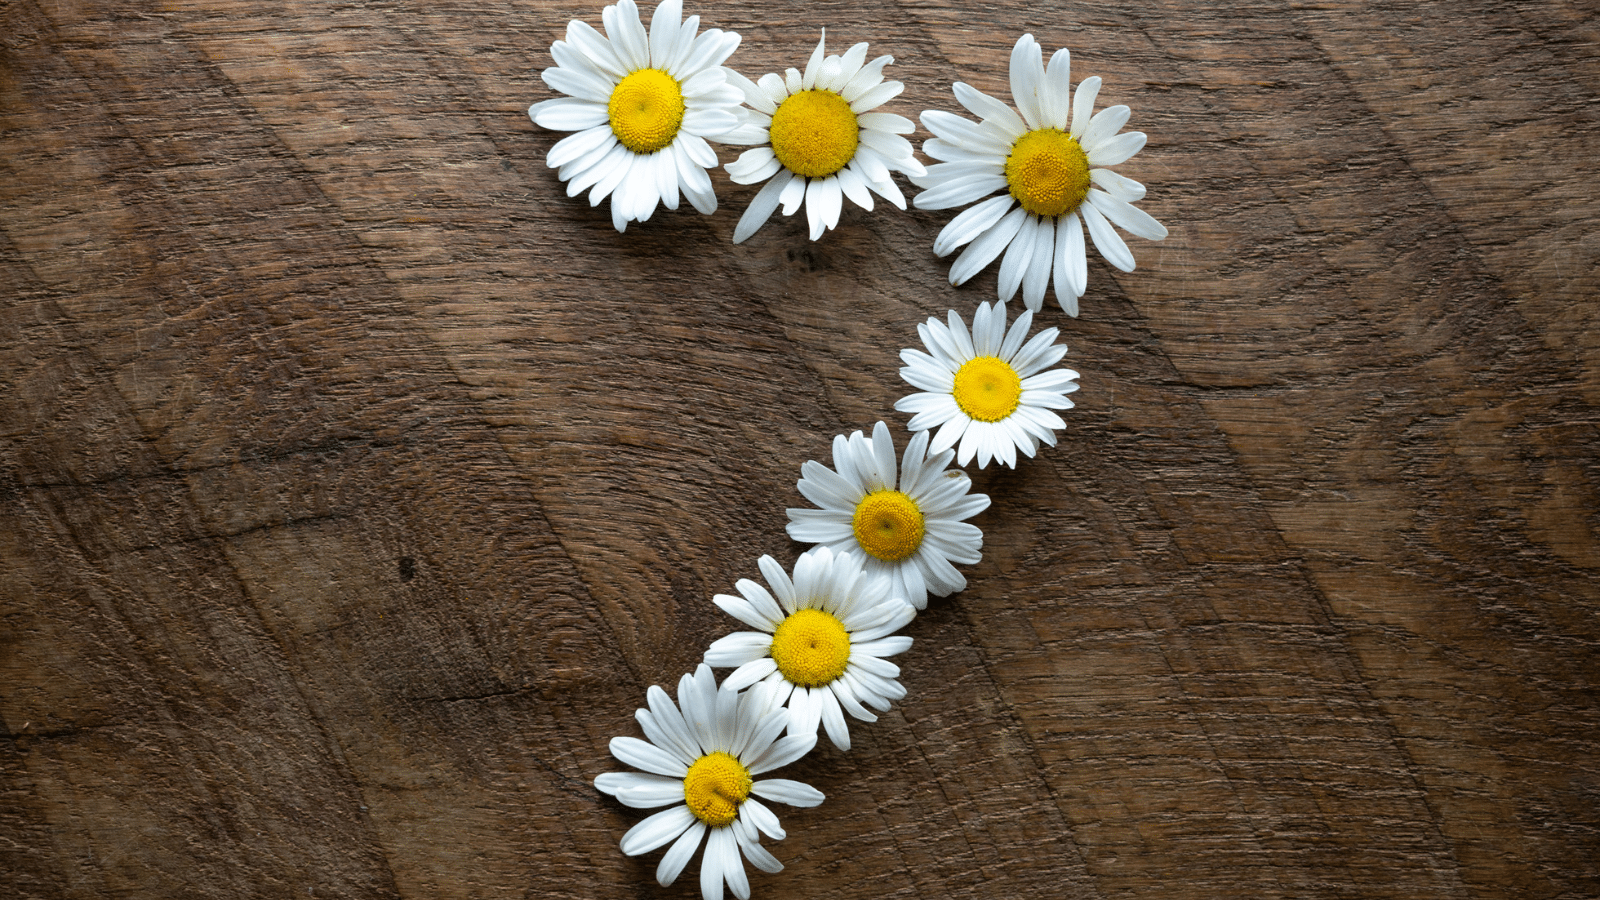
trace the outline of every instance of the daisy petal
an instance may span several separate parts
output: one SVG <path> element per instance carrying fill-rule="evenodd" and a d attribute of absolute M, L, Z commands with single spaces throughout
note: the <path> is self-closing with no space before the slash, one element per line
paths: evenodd
<path fill-rule="evenodd" d="M 1127 231 L 1137 236 L 1148 240 L 1157 241 L 1163 240 L 1167 235 L 1167 229 L 1147 213 L 1126 202 L 1101 191 L 1091 190 L 1088 195 L 1088 201 L 1110 221 Z"/>
<path fill-rule="evenodd" d="M 652 815 L 633 826 L 623 837 L 620 844 L 622 852 L 626 855 L 633 856 L 651 851 L 677 838 L 697 821 L 686 805 L 680 805 Z"/>
<path fill-rule="evenodd" d="M 752 793 L 765 799 L 801 808 L 816 807 L 826 798 L 822 792 L 809 785 L 796 781 L 785 779 L 766 779 L 753 782 L 751 789 Z"/>
<path fill-rule="evenodd" d="M 1131 272 L 1135 267 L 1135 261 L 1126 244 L 1116 232 L 1094 204 L 1084 203 L 1078 210 L 1082 216 L 1096 248 L 1107 262 L 1125 272 Z"/>
<path fill-rule="evenodd" d="M 703 823 L 696 821 L 673 843 L 658 865 L 656 876 L 658 882 L 662 887 L 671 886 L 699 847 L 701 840 L 707 829 Z"/>

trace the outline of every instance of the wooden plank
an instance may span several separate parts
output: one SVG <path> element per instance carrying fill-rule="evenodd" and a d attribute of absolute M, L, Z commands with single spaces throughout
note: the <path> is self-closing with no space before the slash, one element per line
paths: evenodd
<path fill-rule="evenodd" d="M 560 136 L 528 123 L 526 105 L 553 95 L 536 77 L 569 17 L 598 22 L 600 5 L 106 3 L 14 0 L 0 8 L 0 845 L 0 881 L 14 897 L 694 897 L 696 878 L 656 888 L 653 855 L 623 858 L 615 842 L 639 816 L 591 787 L 650 684 L 672 685 L 733 622 L 709 603 L 769 553 L 788 563 L 803 549 L 783 534 L 799 468 L 839 433 L 902 423 L 897 356 L 922 320 L 993 297 L 993 269 L 954 290 L 930 245 L 950 213 L 850 210 L 821 242 L 781 216 L 738 247 L 730 235 L 753 191 L 717 175 L 719 214 L 663 213 L 618 235 L 603 208 L 568 199 L 543 155 Z M 1595 316 L 1596 18 L 1581 1 L 1524 6 L 1457 0 L 1416 9 L 1369 3 L 961 4 L 922 2 L 697 7 L 704 23 L 744 35 L 732 64 L 750 75 L 803 63 L 824 25 L 836 50 L 860 39 L 897 58 L 898 113 L 952 107 L 952 80 L 1006 95 L 1005 55 L 1021 32 L 1073 50 L 1075 77 L 1103 76 L 1102 104 L 1126 102 L 1151 145 L 1123 169 L 1152 188 L 1144 205 L 1172 230 L 1128 275 L 1093 260 L 1081 319 L 1046 308 L 1083 380 L 1061 444 L 1013 471 L 983 470 L 985 559 L 907 629 L 906 698 L 843 753 L 825 746 L 783 773 L 822 788 L 827 804 L 785 814 L 784 873 L 751 877 L 757 896 L 1585 897 L 1600 892 L 1596 773 L 1600 352 Z"/>

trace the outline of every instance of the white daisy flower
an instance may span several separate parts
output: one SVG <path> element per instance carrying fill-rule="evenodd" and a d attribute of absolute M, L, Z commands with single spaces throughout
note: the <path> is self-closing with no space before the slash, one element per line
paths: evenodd
<path fill-rule="evenodd" d="M 1071 409 L 1074 404 L 1065 395 L 1077 390 L 1078 372 L 1068 369 L 1046 370 L 1064 357 L 1067 347 L 1054 344 L 1059 331 L 1052 326 L 1023 344 L 1034 313 L 1026 309 L 1007 331 L 1005 304 L 982 303 L 977 307 L 970 336 L 961 318 L 953 310 L 948 313 L 948 326 L 931 317 L 917 329 L 929 352 L 902 350 L 902 378 L 923 391 L 901 398 L 894 409 L 915 414 L 907 427 L 916 432 L 939 427 L 930 449 L 936 454 L 960 442 L 959 463 L 964 466 L 976 455 L 980 469 L 992 459 L 1015 468 L 1017 448 L 1032 458 L 1039 443 L 1055 445 L 1054 431 L 1066 425 L 1051 409 Z"/>
<path fill-rule="evenodd" d="M 639 709 L 635 714 L 649 741 L 628 737 L 614 737 L 609 745 L 613 756 L 650 774 L 611 771 L 595 778 L 595 787 L 633 808 L 672 807 L 642 820 L 623 836 L 620 849 L 627 855 L 639 855 L 673 842 L 659 864 L 656 878 L 663 887 L 672 884 L 700 845 L 702 836 L 709 835 L 701 867 L 701 889 L 704 900 L 721 900 L 724 880 L 740 900 L 751 896 L 740 854 L 766 873 L 781 871 L 783 865 L 759 844 L 758 831 L 780 841 L 785 835 L 775 814 L 755 797 L 801 807 L 817 806 L 824 794 L 803 783 L 785 779 L 753 780 L 755 776 L 797 760 L 815 746 L 815 735 L 778 737 L 790 720 L 784 709 L 775 702 L 775 691 L 763 686 L 740 693 L 725 686 L 718 690 L 712 671 L 702 664 L 693 675 L 684 675 L 678 684 L 678 705 L 657 685 L 647 691 L 649 709 Z"/>
<path fill-rule="evenodd" d="M 906 692 L 896 680 L 900 669 L 882 658 L 908 650 L 913 639 L 892 634 L 915 617 L 913 606 L 887 593 L 885 580 L 867 576 L 858 558 L 819 547 L 803 555 L 795 565 L 793 582 L 773 557 L 763 556 L 758 564 L 773 592 L 746 578 L 735 585 L 742 596 L 716 595 L 713 601 L 726 612 L 759 631 L 733 633 L 714 642 L 704 657 L 708 665 L 739 667 L 724 682 L 733 689 L 760 683 L 776 687 L 776 703 L 788 703 L 790 735 L 815 737 L 820 722 L 835 746 L 847 751 L 851 745 L 843 711 L 862 721 L 877 721 L 863 704 L 885 711 Z"/>
<path fill-rule="evenodd" d="M 1102 80 L 1096 76 L 1081 81 L 1074 96 L 1070 89 L 1068 50 L 1058 50 L 1044 68 L 1041 49 L 1029 33 L 1016 42 L 1010 61 L 1010 85 L 1020 116 L 1005 104 L 959 81 L 952 86 L 959 103 L 982 120 L 978 124 L 948 112 L 925 110 L 920 121 L 935 137 L 925 142 L 921 151 L 940 162 L 912 181 L 925 189 L 912 201 L 918 209 L 947 209 L 975 202 L 1000 189 L 1007 192 L 966 209 L 943 229 L 934 243 L 935 254 L 942 257 L 966 245 L 949 272 L 952 285 L 961 285 L 1005 251 L 999 278 L 999 300 L 1009 300 L 1021 285 L 1028 310 L 1039 311 L 1053 271 L 1056 298 L 1068 314 L 1075 317 L 1087 283 L 1084 225 L 1103 258 L 1125 273 L 1135 269 L 1134 257 L 1112 224 L 1149 240 L 1163 240 L 1168 230 L 1148 214 L 1130 205 L 1145 196 L 1144 186 L 1107 168 L 1128 160 L 1146 144 L 1144 132 L 1117 133 L 1129 119 L 1129 107 L 1118 105 L 1090 116 Z"/>
<path fill-rule="evenodd" d="M 917 176 L 925 172 L 905 137 L 916 128 L 909 118 L 873 110 L 903 92 L 903 83 L 883 80 L 882 69 L 894 59 L 886 55 L 864 65 L 868 44 L 859 42 L 842 56 L 824 56 L 825 30 L 803 73 L 791 68 L 782 76 L 770 72 L 755 83 L 737 73 L 730 73 L 729 82 L 741 88 L 750 110 L 745 110 L 746 124 L 725 139 L 728 143 L 760 144 L 725 167 L 734 182 L 748 185 L 766 180 L 735 228 L 734 243 L 740 243 L 755 233 L 781 203 L 786 217 L 805 204 L 812 241 L 837 225 L 844 196 L 870 212 L 874 205 L 870 190 L 905 210 L 905 198 L 890 176 L 895 171 Z"/>
<path fill-rule="evenodd" d="M 945 470 L 956 453 L 948 449 L 928 455 L 929 432 L 914 435 L 901 461 L 897 487 L 894 447 L 886 424 L 878 422 L 870 439 L 859 432 L 833 438 L 834 470 L 812 460 L 803 464 L 799 492 L 822 509 L 788 508 L 788 533 L 794 540 L 821 543 L 836 552 L 850 552 L 862 556 L 867 574 L 887 577 L 892 581 L 891 595 L 907 599 L 918 611 L 926 607 L 928 593 L 943 597 L 966 586 L 965 578 L 951 563 L 974 564 L 981 560 L 982 531 L 963 521 L 990 506 L 986 494 L 970 494 L 971 481 L 961 470 Z"/>
<path fill-rule="evenodd" d="M 677 210 L 680 191 L 700 213 L 714 213 L 717 204 L 708 172 L 719 161 L 708 143 L 741 124 L 740 90 L 728 84 L 722 64 L 740 43 L 739 34 L 713 29 L 697 36 L 699 16 L 681 22 L 682 0 L 663 0 L 652 15 L 648 35 L 633 0 L 620 0 L 602 11 L 605 37 L 583 21 L 569 21 L 565 40 L 554 42 L 550 52 L 557 65 L 542 71 L 541 78 L 553 89 L 569 95 L 532 104 L 528 112 L 535 123 L 548 129 L 577 132 L 553 145 L 546 162 L 566 184 L 569 198 L 589 189 L 591 207 L 610 195 L 613 225 L 621 233 L 630 221 L 646 221 L 659 204 Z"/>

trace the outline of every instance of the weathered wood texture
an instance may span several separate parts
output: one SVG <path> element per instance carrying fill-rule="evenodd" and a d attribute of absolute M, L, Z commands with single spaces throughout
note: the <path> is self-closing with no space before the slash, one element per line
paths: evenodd
<path fill-rule="evenodd" d="M 665 213 L 618 236 L 603 211 L 566 198 L 543 154 L 561 136 L 528 123 L 526 105 L 553 95 L 536 77 L 568 17 L 598 21 L 600 3 L 8 0 L 0 15 L 0 892 L 9 897 L 694 897 L 695 878 L 656 888 L 653 855 L 625 859 L 615 843 L 637 816 L 590 787 L 650 683 L 672 684 L 732 622 L 709 603 L 767 554 L 795 558 L 783 528 L 802 461 L 826 457 L 831 436 L 899 416 L 898 355 L 922 319 L 992 297 L 994 271 L 954 290 L 930 245 L 949 213 L 853 210 L 819 243 L 781 217 L 741 247 L 729 235 L 753 191 L 719 179 L 719 214 Z M 1600 281 L 1597 9 L 1592 2 L 1074 3 L 834 0 L 812 4 L 700 4 L 704 23 L 744 34 L 733 64 L 752 74 L 803 63 L 824 24 L 838 47 L 869 39 L 909 89 L 890 109 L 952 108 L 952 80 L 1004 94 L 1006 52 L 1023 31 L 1074 51 L 1075 76 L 1098 74 L 1152 142 L 1124 171 L 1152 186 L 1145 205 L 1173 231 L 1126 276 L 1095 260 L 1080 320 L 1047 307 L 1084 378 L 1063 444 L 1017 470 L 976 474 L 994 501 L 969 587 L 912 623 L 903 701 L 843 754 L 825 746 L 786 773 L 822 788 L 826 805 L 785 815 L 784 874 L 753 876 L 757 897 L 1562 898 L 1600 897 Z"/>

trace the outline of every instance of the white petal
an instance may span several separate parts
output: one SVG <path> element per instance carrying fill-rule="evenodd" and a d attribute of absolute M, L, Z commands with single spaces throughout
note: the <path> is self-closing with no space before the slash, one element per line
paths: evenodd
<path fill-rule="evenodd" d="M 775 73 L 767 73 L 760 78 L 757 84 L 767 96 L 773 105 L 773 112 L 789 96 L 789 92 L 782 76 Z"/>
<path fill-rule="evenodd" d="M 801 206 L 806 195 L 807 178 L 796 175 L 792 177 L 784 187 L 779 199 L 782 209 L 783 215 L 790 216 Z"/>
<path fill-rule="evenodd" d="M 867 182 L 868 188 L 890 202 L 897 208 L 901 210 L 906 209 L 906 203 L 903 195 L 895 183 L 887 178 Z M 858 158 L 872 151 L 865 148 L 858 154 Z"/>
<path fill-rule="evenodd" d="M 687 775 L 687 766 L 671 753 L 639 739 L 619 735 L 610 741 L 610 749 L 613 755 L 620 760 L 648 772 L 681 779 Z"/>
<path fill-rule="evenodd" d="M 1030 130 L 1043 127 L 1039 107 L 1038 94 L 1043 85 L 1044 75 L 1041 49 L 1031 34 L 1024 34 L 1016 43 L 1010 57 L 1010 84 L 1014 102 Z"/>
<path fill-rule="evenodd" d="M 921 146 L 922 153 L 934 159 L 948 161 L 983 161 L 998 165 L 1002 165 L 1008 154 L 1004 148 L 998 150 L 981 147 L 966 147 L 938 138 L 932 138 L 925 141 Z"/>
<path fill-rule="evenodd" d="M 781 566 L 771 555 L 763 555 L 758 561 L 758 567 L 775 597 L 786 614 L 794 612 L 797 608 L 795 595 L 792 582 Z"/>
<path fill-rule="evenodd" d="M 1101 84 L 1101 79 L 1097 76 L 1091 76 L 1080 83 L 1074 95 L 1072 119 L 1072 126 L 1069 136 L 1075 139 L 1080 138 L 1090 122 L 1093 106 Z"/>
<path fill-rule="evenodd" d="M 652 63 L 663 66 L 677 43 L 680 22 L 682 17 L 682 0 L 661 0 L 651 15 L 648 40 Z"/>
<path fill-rule="evenodd" d="M 722 875 L 727 881 L 730 890 L 738 900 L 749 900 L 750 890 L 741 855 L 736 838 L 731 828 L 713 829 L 707 843 L 706 856 L 716 855 Z"/>
<path fill-rule="evenodd" d="M 777 670 L 776 662 L 768 656 L 760 656 L 754 659 L 738 664 L 738 668 L 725 679 L 723 686 L 730 690 L 741 690 L 757 683 Z M 705 661 L 712 665 L 725 666 L 733 664 L 713 657 L 709 649 Z M 767 647 L 770 651 L 770 639 Z"/>
<path fill-rule="evenodd" d="M 1147 213 L 1122 200 L 1117 199 L 1102 191 L 1091 190 L 1088 195 L 1089 202 L 1108 219 L 1125 230 L 1139 237 L 1154 241 L 1163 240 L 1167 235 L 1167 229 Z"/>
<path fill-rule="evenodd" d="M 675 756 L 682 762 L 690 763 L 700 756 L 700 749 L 692 737 L 677 727 L 681 724 L 681 717 L 675 723 L 670 719 L 664 724 L 661 718 L 648 709 L 637 709 L 634 716 L 644 731 L 648 742 Z"/>
<path fill-rule="evenodd" d="M 853 166 L 848 165 L 836 174 L 843 195 L 865 210 L 870 211 L 874 208 L 874 203 L 864 181 Z"/>
<path fill-rule="evenodd" d="M 780 195 L 793 176 L 788 171 L 781 171 L 765 184 L 753 199 L 738 223 L 732 241 L 737 244 L 749 238 L 766 222 L 777 207 Z"/>
<path fill-rule="evenodd" d="M 1047 67 L 1040 95 L 1042 126 L 1067 131 L 1069 122 L 1071 90 L 1070 81 L 1070 53 L 1064 48 L 1053 54 Z"/>
<path fill-rule="evenodd" d="M 854 102 L 864 94 L 880 85 L 883 80 L 882 70 L 893 61 L 893 56 L 881 56 L 864 66 L 837 91 L 847 102 L 852 104 L 852 110 L 858 112 L 864 111 L 855 109 Z"/>
<path fill-rule="evenodd" d="M 580 131 L 607 124 L 609 120 L 606 108 L 597 103 L 568 97 L 543 101 L 530 107 L 530 116 L 535 123 L 545 128 L 564 131 Z"/>
<path fill-rule="evenodd" d="M 684 799 L 684 785 L 682 779 L 662 779 L 659 783 L 629 786 L 619 790 L 614 794 L 624 805 L 634 808 L 655 808 L 675 803 L 681 803 Z"/>
<path fill-rule="evenodd" d="M 763 146 L 747 150 L 736 160 L 724 166 L 732 180 L 739 184 L 750 184 L 762 181 L 774 174 L 781 166 L 771 148 Z"/>
<path fill-rule="evenodd" d="M 625 791 L 649 791 L 665 786 L 671 788 L 677 800 L 683 800 L 683 780 L 675 778 L 631 772 L 608 772 L 597 776 L 594 782 L 597 789 L 612 796 L 616 796 Z"/>
<path fill-rule="evenodd" d="M 1014 296 L 1028 270 L 1031 259 L 1037 245 L 1036 234 L 1045 223 L 1038 218 L 1030 215 L 1023 221 L 1018 233 L 1008 246 L 1001 264 L 998 282 L 998 298 L 1004 302 Z"/>
<path fill-rule="evenodd" d="M 912 203 L 919 209 L 945 209 L 972 203 L 1008 186 L 1004 175 L 986 174 L 976 174 L 948 180 L 928 190 L 919 193 Z"/>
<path fill-rule="evenodd" d="M 851 651 L 851 663 L 869 665 L 866 660 L 895 655 L 904 652 L 912 646 L 913 639 L 908 636 L 896 635 L 862 643 L 852 644 Z M 890 674 L 885 674 L 884 677 L 897 677 L 898 670 Z"/>
<path fill-rule="evenodd" d="M 647 702 L 656 725 L 670 736 L 670 742 L 657 743 L 657 746 L 676 752 L 687 766 L 699 758 L 703 751 L 677 706 L 660 686 L 652 685 L 647 692 Z"/>
<path fill-rule="evenodd" d="M 969 243 L 998 222 L 1016 201 L 1007 193 L 983 201 L 965 210 L 942 229 L 934 244 L 934 253 L 942 258 L 956 249 Z"/>
<path fill-rule="evenodd" d="M 825 30 L 824 28 L 818 44 L 809 58 L 802 77 L 802 89 L 807 90 L 813 89 L 816 85 L 816 81 L 825 53 Z"/>
<path fill-rule="evenodd" d="M 1089 175 L 1092 183 L 1103 189 L 1110 195 L 1118 199 L 1131 203 L 1142 199 L 1147 191 L 1141 183 L 1121 175 L 1110 169 L 1102 168 L 1091 168 Z"/>
<path fill-rule="evenodd" d="M 1122 239 L 1093 204 L 1085 203 L 1079 209 L 1096 248 L 1109 263 L 1125 272 L 1132 272 L 1135 266 L 1133 255 Z"/>
<path fill-rule="evenodd" d="M 904 89 L 903 83 L 898 81 L 885 81 L 861 93 L 849 102 L 850 109 L 858 115 L 872 110 L 899 95 Z"/>
<path fill-rule="evenodd" d="M 807 461 L 802 467 L 802 480 L 796 485 L 803 495 L 817 505 L 826 508 L 847 511 L 853 516 L 855 508 L 865 493 L 864 487 L 858 482 L 848 478 L 814 461 Z"/>
<path fill-rule="evenodd" d="M 894 134 L 909 134 L 915 131 L 915 123 L 906 117 L 891 113 L 869 112 L 858 115 L 858 123 L 862 129 L 874 130 Z"/>
<path fill-rule="evenodd" d="M 923 111 L 919 118 L 923 126 L 939 138 L 970 150 L 981 150 L 1002 161 L 1009 155 L 1013 140 L 1007 138 L 997 129 L 986 129 L 981 123 L 975 123 L 950 113 L 938 110 Z"/>
<path fill-rule="evenodd" d="M 753 799 L 747 799 L 740 807 L 739 816 L 763 833 L 775 840 L 784 840 L 786 834 L 775 814 L 763 804 Z M 764 782 L 753 782 L 752 787 L 752 793 L 758 793 L 756 786 Z"/>
<path fill-rule="evenodd" d="M 760 610 L 755 607 L 745 598 L 722 594 L 713 596 L 713 603 L 731 616 L 752 627 L 767 632 L 769 641 L 771 632 L 776 626 L 777 622 Z"/>
<path fill-rule="evenodd" d="M 870 147 L 887 161 L 902 167 L 914 162 L 913 155 L 914 151 L 909 141 L 898 135 L 882 131 L 862 129 L 859 133 L 860 144 Z M 914 168 L 920 175 L 923 171 L 919 162 Z"/>
<path fill-rule="evenodd" d="M 808 735 L 789 734 L 774 742 L 768 749 L 746 764 L 746 768 L 752 776 L 781 767 L 801 758 L 815 746 L 816 738 L 814 731 Z M 796 690 L 795 695 L 799 695 L 802 690 Z M 796 697 L 791 697 L 791 705 Z"/>
<path fill-rule="evenodd" d="M 612 43 L 587 23 L 575 19 L 570 21 L 565 36 L 567 42 L 586 56 L 590 62 L 604 70 L 612 77 L 619 80 L 630 72 L 630 68 L 623 63 L 617 55 Z"/>
<path fill-rule="evenodd" d="M 851 747 L 847 725 L 835 694 L 831 690 L 823 689 L 817 692 L 821 713 L 822 724 L 833 744 L 840 750 L 848 751 Z"/>
<path fill-rule="evenodd" d="M 811 179 L 806 192 L 807 200 L 806 204 L 810 230 L 810 240 L 816 240 L 827 230 L 833 229 L 837 224 L 842 206 L 842 195 L 837 178 L 831 177 Z"/>
<path fill-rule="evenodd" d="M 686 111 L 682 123 L 682 129 L 686 132 L 714 139 L 738 127 L 742 123 L 732 112 L 722 109 L 691 109 Z"/>
<path fill-rule="evenodd" d="M 727 829 L 710 829 L 705 849 L 702 854 L 700 874 L 700 883 L 702 900 L 722 900 L 726 868 L 726 857 L 719 851 L 723 842 L 732 839 Z"/>
<path fill-rule="evenodd" d="M 768 655 L 772 644 L 772 634 L 764 632 L 738 632 L 716 639 L 706 650 L 703 661 L 708 665 L 716 667 L 742 667 Z M 748 678 L 745 684 L 752 684 L 769 673 L 763 672 L 758 676 Z"/>
<path fill-rule="evenodd" d="M 603 25 L 619 57 L 630 71 L 649 67 L 648 40 L 638 16 L 637 8 L 633 0 L 621 0 L 615 5 L 602 10 Z"/>
<path fill-rule="evenodd" d="M 552 67 L 541 71 L 541 79 L 553 89 L 577 98 L 597 103 L 608 103 L 614 86 L 596 76 L 582 71 L 557 67 Z"/>
<path fill-rule="evenodd" d="M 656 876 L 658 883 L 664 887 L 672 884 L 699 847 L 700 842 L 707 829 L 703 822 L 695 821 L 674 843 L 663 857 L 658 865 Z"/>
<path fill-rule="evenodd" d="M 949 278 L 953 286 L 962 284 L 994 260 L 1016 236 L 1028 214 L 1017 205 L 993 227 L 971 242 L 952 265 Z"/>
<path fill-rule="evenodd" d="M 748 579 L 741 579 L 736 582 L 736 587 L 744 598 L 752 607 L 768 623 L 763 630 L 773 631 L 786 615 L 771 593 L 755 581 Z"/>
<path fill-rule="evenodd" d="M 557 142 L 551 149 L 547 157 L 547 165 L 555 169 L 583 160 L 590 165 L 598 162 L 615 147 L 619 146 L 608 124 L 603 124 L 568 136 Z"/>
<path fill-rule="evenodd" d="M 716 153 L 702 137 L 681 131 L 673 143 L 683 150 L 694 164 L 707 169 L 715 167 L 719 162 Z"/>
<path fill-rule="evenodd" d="M 1058 224 L 1056 236 L 1054 282 L 1058 301 L 1070 316 L 1077 317 L 1077 299 L 1085 291 L 1087 278 L 1086 259 L 1082 227 L 1077 212 L 1072 212 L 1063 217 Z"/>
<path fill-rule="evenodd" d="M 1143 132 L 1125 132 L 1107 140 L 1092 149 L 1086 148 L 1088 161 L 1093 166 L 1114 166 L 1127 160 L 1144 147 L 1147 137 Z"/>
<path fill-rule="evenodd" d="M 779 860 L 759 844 L 753 826 L 747 825 L 744 819 L 735 819 L 732 827 L 736 829 L 735 835 L 741 851 L 748 860 L 761 871 L 769 873 L 782 872 L 783 866 Z"/>
<path fill-rule="evenodd" d="M 1103 109 L 1092 117 L 1080 140 L 1080 144 L 1086 148 L 1095 148 L 1116 134 L 1127 122 L 1132 111 L 1125 105 L 1117 105 Z"/>
<path fill-rule="evenodd" d="M 826 510 L 818 510 L 799 508 L 791 508 L 786 510 L 789 520 L 786 530 L 791 539 L 805 543 L 828 543 L 849 538 L 854 534 L 850 521 L 841 519 L 838 513 Z"/>
<path fill-rule="evenodd" d="M 843 88 L 860 70 L 866 58 L 868 47 L 867 42 L 859 42 L 848 49 L 841 57 L 837 76 L 833 84 L 823 85 L 824 88 L 836 92 L 841 92 Z"/>
<path fill-rule="evenodd" d="M 1038 223 L 1034 235 L 1034 245 L 1028 266 L 1023 278 L 1023 291 L 1024 301 L 1028 309 L 1036 312 L 1042 309 L 1044 298 L 1050 279 L 1054 258 L 1053 250 L 1056 227 L 1054 220 L 1042 218 Z"/>
<path fill-rule="evenodd" d="M 621 848 L 625 855 L 633 856 L 651 851 L 678 837 L 697 820 L 685 805 L 680 805 L 655 814 L 639 822 L 624 835 L 620 843 Z"/>
<path fill-rule="evenodd" d="M 1004 130 L 1013 139 L 1019 137 L 1028 130 L 1021 117 L 1012 109 L 1000 101 L 981 92 L 962 82 L 956 82 L 952 88 L 958 101 L 972 113 Z"/>

